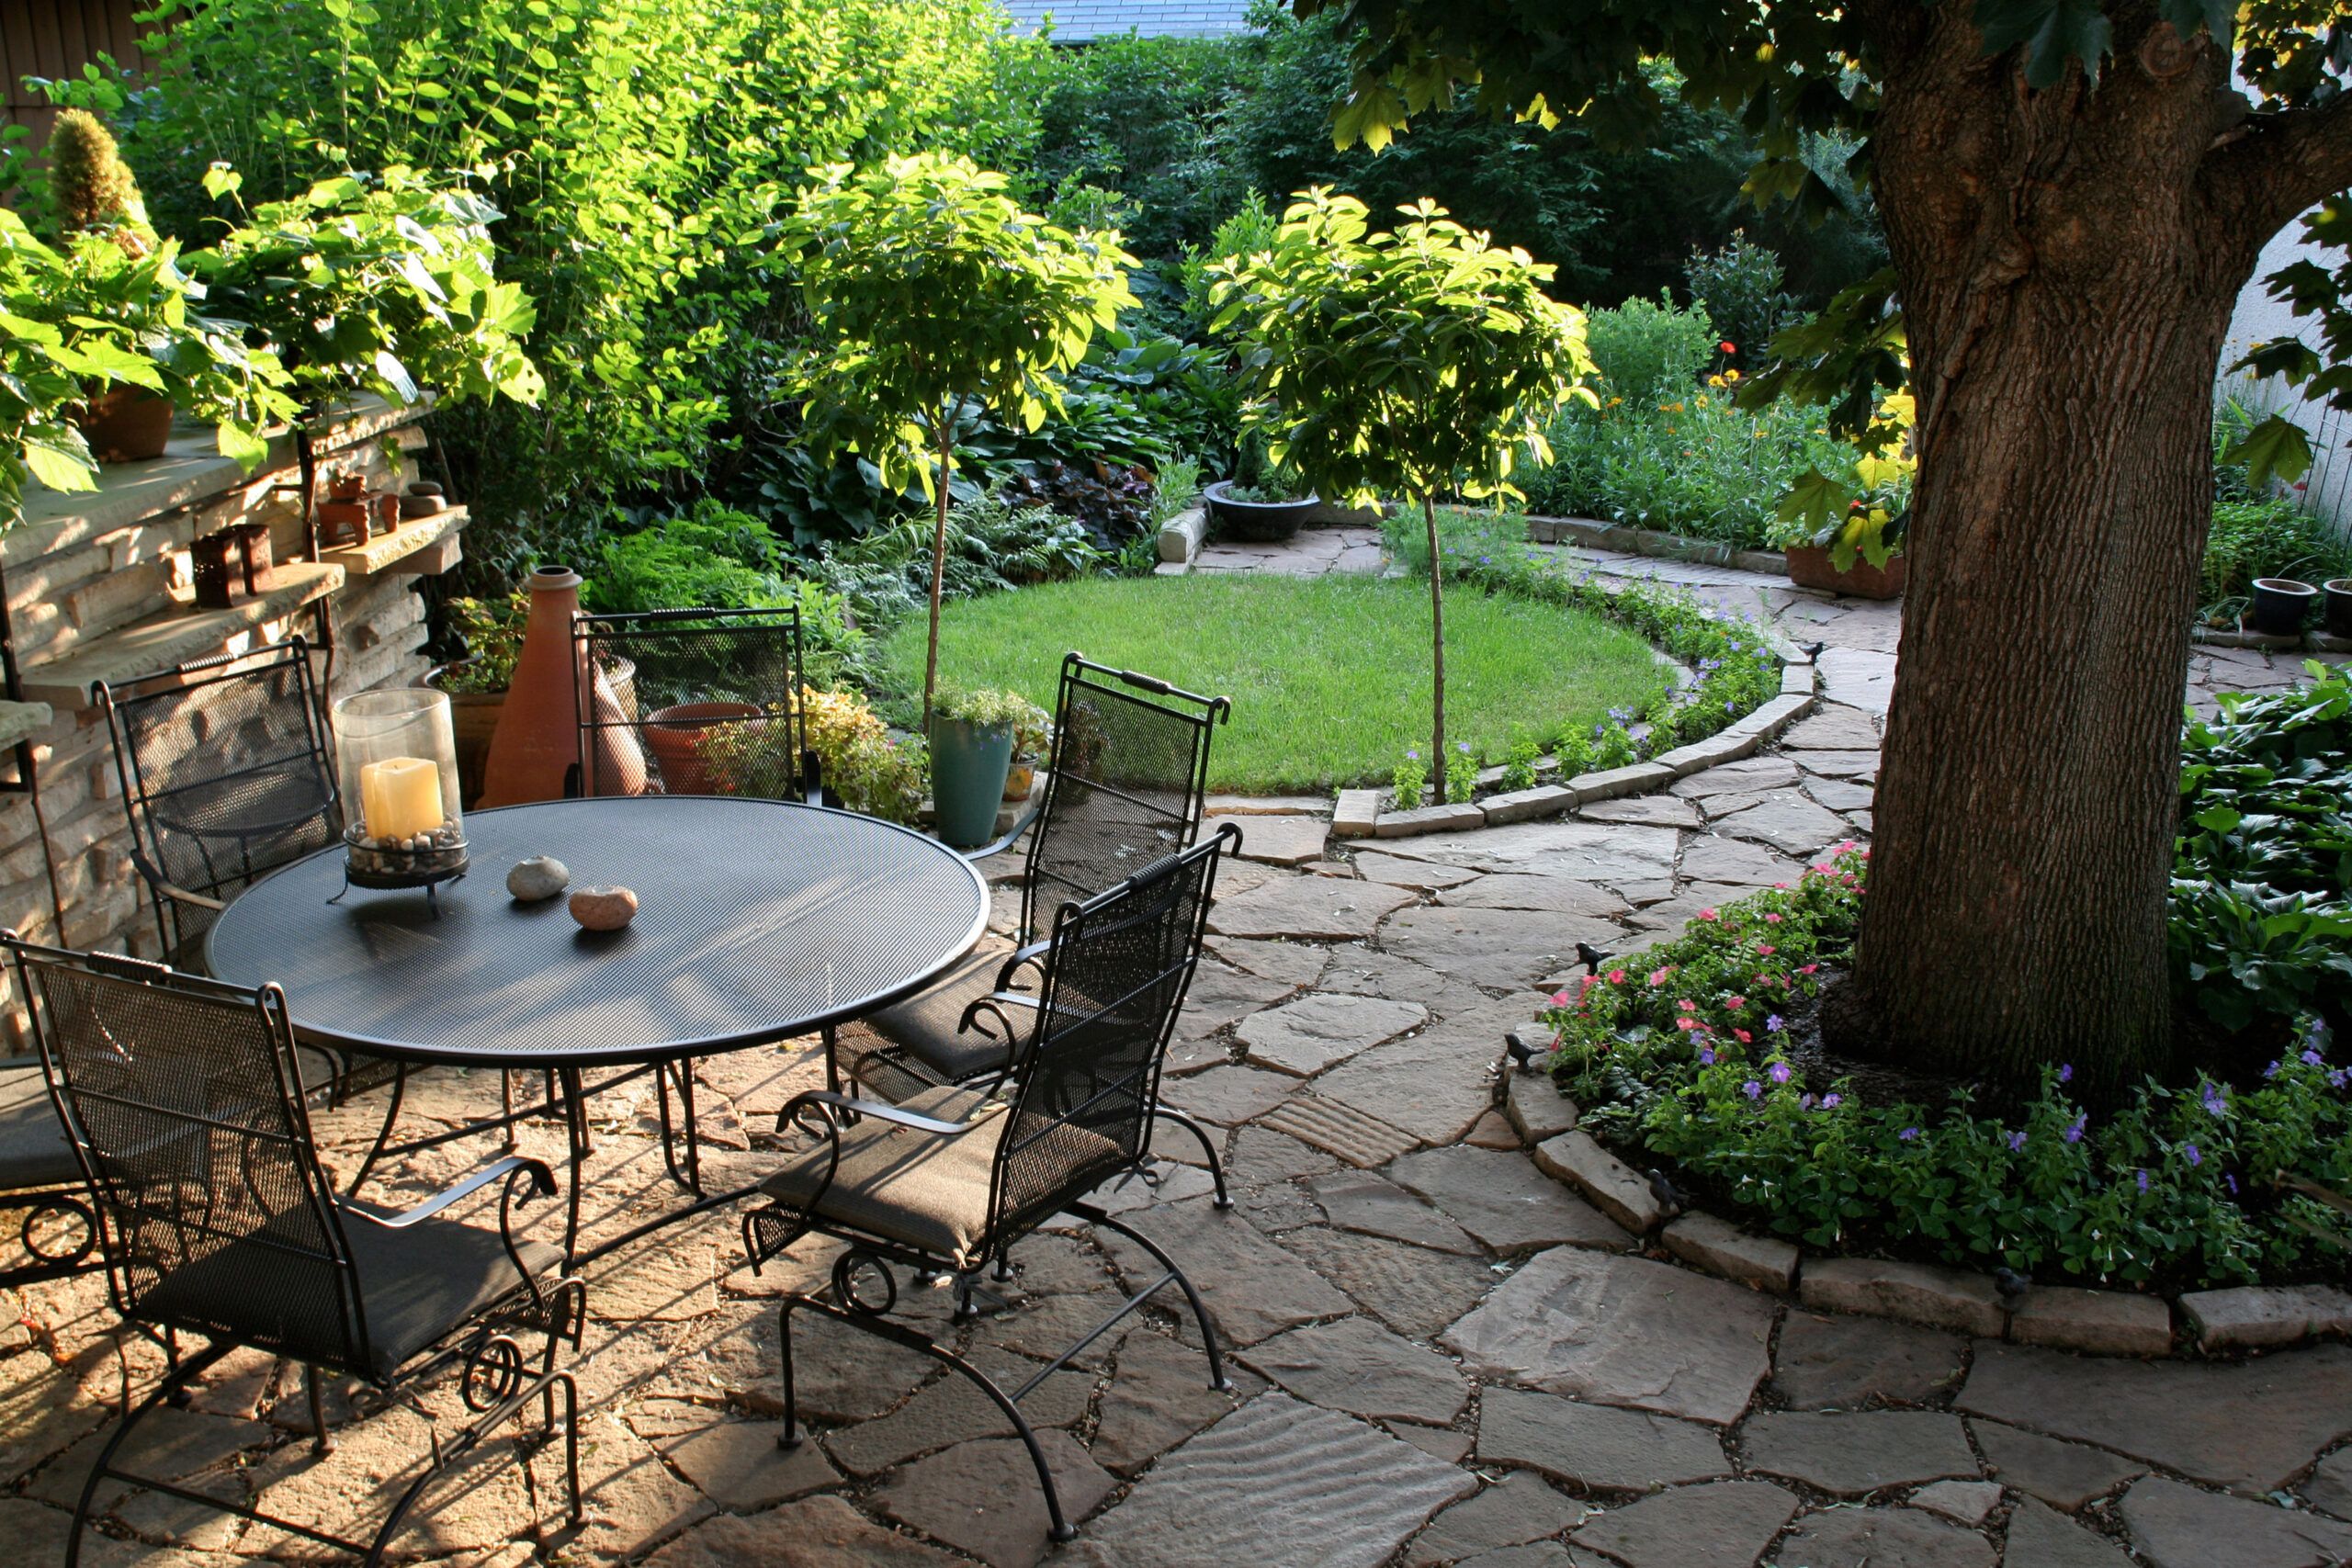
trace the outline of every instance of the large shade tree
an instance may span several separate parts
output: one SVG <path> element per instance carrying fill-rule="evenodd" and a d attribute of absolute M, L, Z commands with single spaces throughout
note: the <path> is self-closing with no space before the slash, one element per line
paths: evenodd
<path fill-rule="evenodd" d="M 1334 117 L 1339 138 L 1379 144 L 1423 107 L 1468 93 L 1493 111 L 1565 117 L 1634 140 L 1660 107 L 1645 59 L 1671 60 L 1689 99 L 1736 108 L 1764 139 L 1750 191 L 1818 209 L 1829 194 L 1804 160 L 1812 132 L 1858 136 L 1852 169 L 1876 196 L 1894 265 L 1791 341 L 1763 390 L 1830 397 L 1845 427 L 1866 427 L 1884 392 L 1907 379 L 1915 399 L 1917 454 L 1909 601 L 1876 801 L 1871 892 L 1839 1030 L 1954 1072 L 2010 1078 L 2060 1058 L 2109 1086 L 2162 1061 L 2170 1039 L 2165 922 L 2183 672 L 2211 502 L 2210 403 L 2233 304 L 2268 239 L 2319 202 L 2311 231 L 2331 244 L 2352 236 L 2352 96 L 2342 90 L 2352 15 L 2330 0 L 1295 0 L 1301 12 L 1341 9 L 1359 28 L 1352 94 Z M 2303 263 L 2271 284 L 2321 325 L 2321 350 L 2273 344 L 2256 362 L 2352 402 L 2352 317 L 2339 302 L 2346 275 Z M 2254 468 L 2293 467 L 2301 438 L 2274 423 L 2253 438 Z"/>
<path fill-rule="evenodd" d="M 796 273 L 801 297 L 824 341 L 801 367 L 808 444 L 819 452 L 853 452 L 874 464 L 889 490 L 919 482 L 935 504 L 923 716 L 929 722 L 936 683 L 939 619 L 956 415 L 967 399 L 1035 430 L 1063 404 L 1058 374 L 1080 363 L 1096 328 L 1113 327 L 1121 308 L 1135 304 L 1125 272 L 1133 263 L 1114 233 L 1071 232 L 1023 210 L 1006 193 L 1006 177 L 959 157 L 928 153 L 889 159 L 863 170 L 839 164 L 822 168 L 779 226 L 779 259 Z"/>
<path fill-rule="evenodd" d="M 1446 773 L 1442 560 L 1434 506 L 1439 496 L 1519 495 L 1510 482 L 1517 453 L 1547 462 L 1546 423 L 1574 394 L 1591 369 L 1582 314 L 1543 293 L 1555 269 L 1464 229 L 1428 198 L 1402 211 L 1408 222 L 1374 232 L 1362 201 L 1317 187 L 1295 199 L 1268 250 L 1216 267 L 1216 328 L 1238 331 L 1245 345 L 1240 375 L 1252 398 L 1250 416 L 1271 430 L 1270 457 L 1299 473 L 1320 492 L 1357 505 L 1401 495 L 1421 509 L 1429 545 L 1432 665 L 1431 770 L 1442 784 Z"/>

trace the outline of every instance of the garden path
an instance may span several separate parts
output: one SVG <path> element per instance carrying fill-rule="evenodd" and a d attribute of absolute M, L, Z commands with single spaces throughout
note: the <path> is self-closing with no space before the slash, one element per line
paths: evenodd
<path fill-rule="evenodd" d="M 1581 940 L 1625 948 L 1712 904 L 1797 874 L 1805 856 L 1866 829 L 1899 615 L 1732 570 L 1577 551 L 1596 570 L 1679 581 L 1731 609 L 1766 612 L 1820 653 L 1828 701 L 1766 754 L 1561 819 L 1466 834 L 1340 844 L 1305 803 L 1223 800 L 1264 861 L 1232 864 L 1171 1065 L 1168 1096 L 1221 1129 L 1238 1208 L 1219 1213 L 1186 1145 L 1108 1197 L 1193 1270 L 1235 1352 L 1235 1393 L 1212 1393 L 1172 1313 L 1130 1321 L 1030 1400 L 1081 1538 L 1050 1550 L 1027 1463 L 986 1407 L 895 1348 L 801 1324 L 798 1361 L 820 1436 L 791 1456 L 774 1447 L 779 1373 L 775 1296 L 823 1277 L 822 1247 L 752 1277 L 724 1217 L 666 1232 L 596 1269 L 581 1372 L 591 1523 L 537 1541 L 530 1521 L 557 1516 L 554 1465 L 535 1461 L 536 1502 L 516 1472 L 473 1465 L 422 1512 L 397 1554 L 466 1568 L 647 1562 L 661 1568 L 1067 1561 L 1122 1568 L 1219 1563 L 1663 1568 L 2282 1568 L 2352 1561 L 2352 1348 L 2317 1344 L 2231 1363 L 2080 1359 L 1986 1337 L 1822 1312 L 1682 1266 L 1539 1171 L 1494 1100 L 1501 1035 L 1531 1015 Z M 112 1332 L 102 1282 L 88 1279 L 22 1291 L 0 1345 L 0 1527 L 12 1561 L 53 1563 L 108 1403 L 157 1372 L 153 1347 Z M 322 1461 L 310 1458 L 298 1377 L 243 1356 L 220 1366 L 140 1461 L 324 1525 L 381 1508 L 426 1442 L 409 1410 L 370 1414 Z M 1123 1288 L 1136 1256 L 1076 1226 L 1021 1247 L 1015 1308 L 960 1331 L 985 1365 L 1029 1370 Z M 731 1186 L 775 1163 L 767 1114 L 823 1074 L 810 1041 L 703 1063 L 707 1177 Z M 305 1548 L 153 1495 L 109 1495 L 97 1567 L 223 1568 Z M 650 1091 L 605 1096 L 587 1208 L 591 1237 L 668 1202 Z M 2190 670 L 2189 694 L 2290 682 L 2293 661 L 2211 649 Z M 1365 542 L 1328 530 L 1248 569 L 1374 570 Z M 487 1078 L 444 1074 L 411 1098 L 417 1115 L 455 1121 L 494 1092 Z M 415 1156 L 379 1196 L 423 1195 L 492 1150 Z M 319 1117 L 322 1136 L 348 1160 L 379 1109 L 369 1101 Z M 1518 1122 L 1548 1134 L 1563 1108 L 1540 1079 L 1515 1078 Z M 560 1130 L 529 1125 L 526 1151 L 558 1157 Z M 907 1310 L 937 1323 L 946 1292 L 917 1292 Z"/>

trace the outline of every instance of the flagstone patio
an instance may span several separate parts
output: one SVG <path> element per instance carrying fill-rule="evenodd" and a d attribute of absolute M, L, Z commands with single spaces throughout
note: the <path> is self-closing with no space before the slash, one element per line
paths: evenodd
<path fill-rule="evenodd" d="M 1825 704 L 1768 754 L 1682 780 L 1664 797 L 1486 831 L 1380 841 L 1322 840 L 1310 811 L 1237 817 L 1262 861 L 1230 865 L 1166 1093 L 1221 1130 L 1237 1207 L 1216 1211 L 1190 1138 L 1170 1138 L 1156 1174 L 1107 1195 L 1193 1272 L 1234 1354 L 1234 1393 L 1214 1393 L 1174 1312 L 1128 1321 L 1030 1401 L 1080 1538 L 1051 1551 L 1026 1459 L 985 1404 L 906 1351 L 806 1321 L 798 1364 L 818 1440 L 779 1452 L 776 1294 L 820 1280 L 831 1255 L 813 1243 L 754 1278 L 725 1217 L 677 1228 L 608 1259 L 589 1277 L 592 1322 L 580 1352 L 590 1524 L 538 1540 L 532 1521 L 560 1519 L 554 1465 L 462 1471 L 398 1543 L 408 1558 L 491 1568 L 530 1561 L 717 1568 L 771 1563 L 1199 1564 L 1679 1568 L 2302 1568 L 2352 1558 L 2352 1346 L 2318 1344 L 2234 1362 L 2100 1360 L 1804 1307 L 1674 1262 L 1537 1168 L 1495 1103 L 1501 1038 L 1573 964 L 1577 940 L 1626 948 L 1742 891 L 1796 875 L 1807 852 L 1868 830 L 1878 728 L 1893 682 L 1896 607 L 1829 601 L 1748 573 L 1576 550 L 1598 570 L 1668 578 L 1820 644 Z M 52 1563 L 109 1402 L 155 1374 L 160 1352 L 116 1334 L 99 1280 L 29 1288 L 0 1345 L 0 1520 L 11 1561 Z M 332 1457 L 311 1458 L 299 1379 L 248 1355 L 222 1364 L 142 1462 L 324 1524 L 379 1508 L 429 1442 L 425 1417 L 403 1407 L 346 1424 Z M 1136 1276 L 1140 1254 L 1073 1225 L 1022 1247 L 1013 1307 L 960 1331 L 983 1365 L 1033 1367 Z M 702 1062 L 707 1179 L 729 1187 L 776 1161 L 766 1113 L 823 1077 L 810 1041 Z M 85 1562 L 208 1568 L 312 1550 L 153 1495 L 113 1495 Z M 649 1084 L 600 1098 L 588 1238 L 669 1204 Z M 2188 694 L 2290 683 L 2300 661 L 2217 649 L 2193 661 Z M 453 1122 L 496 1096 L 492 1079 L 449 1073 L 411 1096 L 412 1115 Z M 1362 541 L 1313 536 L 1252 568 L 1370 570 Z M 383 1196 L 422 1195 L 491 1150 L 419 1155 L 390 1174 Z M 370 1099 L 320 1118 L 324 1143 L 353 1160 L 381 1106 Z M 1540 1083 L 1519 1081 L 1522 1117 L 1553 1133 Z M 556 1156 L 560 1128 L 526 1126 L 524 1152 Z M 944 1320 L 944 1290 L 908 1308 Z"/>

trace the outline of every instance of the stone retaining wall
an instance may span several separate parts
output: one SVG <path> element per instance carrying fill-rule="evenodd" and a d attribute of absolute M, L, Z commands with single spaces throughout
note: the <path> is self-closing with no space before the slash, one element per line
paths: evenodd
<path fill-rule="evenodd" d="M 462 508 L 430 522 L 413 522 L 371 546 L 306 559 L 294 443 L 282 435 L 263 468 L 250 476 L 215 452 L 209 432 L 182 431 L 157 460 L 107 467 L 98 491 L 76 495 L 38 491 L 27 501 L 25 520 L 0 541 L 24 703 L 0 703 L 0 739 L 23 735 L 31 748 L 33 789 L 0 795 L 0 923 L 35 940 L 155 955 L 161 942 L 130 853 L 130 833 L 106 723 L 89 697 L 92 681 L 121 682 L 197 659 L 251 649 L 298 633 L 326 649 L 316 669 L 332 695 L 412 681 L 426 669 L 424 611 L 415 575 L 456 563 Z M 316 434 L 320 468 L 366 472 L 373 487 L 413 479 L 422 410 L 365 403 Z M 278 585 L 224 612 L 194 608 L 189 545 L 234 523 L 268 523 Z M 21 1020 L 10 1003 L 6 1029 L 21 1043 Z"/>

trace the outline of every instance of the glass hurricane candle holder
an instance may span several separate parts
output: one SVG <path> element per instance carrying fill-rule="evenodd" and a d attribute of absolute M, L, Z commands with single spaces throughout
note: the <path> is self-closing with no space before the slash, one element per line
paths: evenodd
<path fill-rule="evenodd" d="M 421 688 L 389 688 L 351 694 L 334 703 L 332 715 L 345 818 L 346 879 L 351 886 L 378 889 L 424 887 L 461 875 L 468 865 L 450 701 L 444 692 Z"/>

